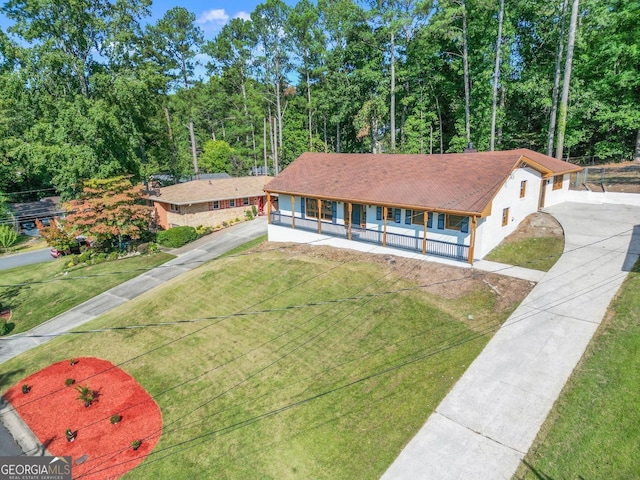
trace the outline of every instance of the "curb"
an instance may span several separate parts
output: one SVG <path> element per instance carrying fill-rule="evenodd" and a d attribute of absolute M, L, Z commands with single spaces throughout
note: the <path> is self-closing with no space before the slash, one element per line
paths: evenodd
<path fill-rule="evenodd" d="M 25 454 L 29 456 L 52 456 L 50 452 L 41 444 L 37 438 L 24 422 L 14 408 L 2 397 L 0 397 L 0 420 L 11 434 L 15 441 Z"/>

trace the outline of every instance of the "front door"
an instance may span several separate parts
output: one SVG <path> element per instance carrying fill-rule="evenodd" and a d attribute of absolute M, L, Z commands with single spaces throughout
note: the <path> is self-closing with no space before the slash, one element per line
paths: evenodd
<path fill-rule="evenodd" d="M 540 195 L 539 200 L 539 209 L 540 209 L 544 208 L 545 204 L 545 200 L 546 188 L 547 180 L 544 178 L 542 178 L 541 183 Z"/>

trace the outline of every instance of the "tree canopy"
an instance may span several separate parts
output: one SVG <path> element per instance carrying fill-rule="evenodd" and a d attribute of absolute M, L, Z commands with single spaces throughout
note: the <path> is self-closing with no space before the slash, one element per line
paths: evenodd
<path fill-rule="evenodd" d="M 0 34 L 0 192 L 35 191 L 53 186 L 68 200 L 82 194 L 83 180 L 128 175 L 140 181 L 155 173 L 170 173 L 175 177 L 196 174 L 200 163 L 203 169 L 246 174 L 251 167 L 266 166 L 275 174 L 304 151 L 430 153 L 463 151 L 469 140 L 480 150 L 526 147 L 546 153 L 550 136 L 553 151 L 557 134 L 554 130 L 567 52 L 572 1 L 458 0 L 401 1 L 299 0 L 293 7 L 279 0 L 264 0 L 247 19 L 233 18 L 214 37 L 205 39 L 194 14 L 181 6 L 170 10 L 154 24 L 149 22 L 150 0 L 8 0 L 0 9 L 13 24 Z M 614 160 L 640 159 L 640 0 L 580 0 L 577 18 L 563 135 L 562 158 Z M 233 153 L 233 162 L 213 160 L 213 142 L 224 142 Z M 196 70 L 201 58 L 207 71 Z"/>

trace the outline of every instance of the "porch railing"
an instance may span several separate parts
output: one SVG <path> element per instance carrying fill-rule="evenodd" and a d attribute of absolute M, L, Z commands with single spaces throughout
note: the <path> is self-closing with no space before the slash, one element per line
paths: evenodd
<path fill-rule="evenodd" d="M 428 238 L 426 244 L 426 254 L 467 261 L 469 253 L 469 246 L 443 241 Z M 386 246 L 411 251 L 422 252 L 423 244 L 422 237 L 413 236 L 387 232 L 386 237 Z M 351 240 L 381 245 L 383 242 L 383 231 L 367 229 L 352 225 L 351 232 Z M 321 234 L 342 238 L 348 238 L 348 226 L 325 221 L 321 221 Z M 295 217 L 295 228 L 305 231 L 318 232 L 318 220 Z M 271 212 L 271 224 L 290 227 L 293 223 L 291 215 L 283 215 L 279 211 Z"/>

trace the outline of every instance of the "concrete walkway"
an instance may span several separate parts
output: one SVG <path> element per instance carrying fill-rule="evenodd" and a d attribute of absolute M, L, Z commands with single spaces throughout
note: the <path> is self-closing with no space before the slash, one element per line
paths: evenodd
<path fill-rule="evenodd" d="M 610 302 L 640 254 L 640 208 L 626 205 L 592 205 L 565 203 L 546 210 L 560 222 L 565 232 L 565 251 L 554 267 L 540 281 L 488 344 L 383 476 L 383 480 L 407 479 L 510 479 L 534 440 L 542 424 L 604 316 Z"/>
<path fill-rule="evenodd" d="M 239 224 L 202 238 L 184 247 L 170 251 L 178 257 L 170 261 L 107 291 L 40 325 L 27 332 L 7 337 L 0 337 L 0 364 L 38 345 L 48 341 L 56 335 L 73 329 L 97 317 L 175 277 L 221 255 L 226 252 L 266 233 L 267 229 L 267 217 L 259 217 L 252 221 Z"/>

